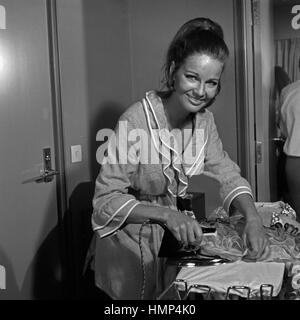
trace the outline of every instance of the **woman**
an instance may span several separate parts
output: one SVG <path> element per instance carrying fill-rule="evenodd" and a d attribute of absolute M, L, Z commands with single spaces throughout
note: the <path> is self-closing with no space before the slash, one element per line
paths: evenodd
<path fill-rule="evenodd" d="M 158 253 L 164 231 L 163 226 L 171 231 L 177 240 L 185 244 L 200 244 L 202 236 L 202 229 L 196 220 L 177 209 L 176 202 L 178 197 L 185 198 L 189 177 L 205 173 L 220 182 L 220 193 L 224 207 L 228 212 L 235 208 L 244 214 L 246 221 L 244 232 L 253 259 L 259 258 L 266 247 L 266 240 L 261 220 L 255 208 L 249 183 L 241 177 L 239 168 L 222 149 L 222 144 L 218 136 L 212 113 L 206 109 L 212 104 L 220 90 L 220 81 L 228 54 L 228 49 L 224 41 L 221 27 L 213 21 L 203 18 L 196 18 L 183 25 L 175 36 L 168 50 L 165 68 L 167 90 L 162 92 L 149 91 L 143 100 L 132 105 L 120 118 L 113 139 L 111 138 L 100 172 L 97 178 L 93 202 L 94 210 L 91 223 L 95 232 L 94 245 L 94 267 L 96 285 L 115 299 L 139 299 L 143 288 L 145 299 L 155 299 L 175 276 L 174 269 L 166 264 L 164 259 L 158 258 Z M 145 286 L 144 288 L 141 267 L 141 251 L 144 264 Z M 145 224 L 139 240 L 141 225 L 148 221 L 152 223 Z M 132 139 L 139 136 L 140 141 Z M 128 155 L 124 162 L 124 154 Z"/>

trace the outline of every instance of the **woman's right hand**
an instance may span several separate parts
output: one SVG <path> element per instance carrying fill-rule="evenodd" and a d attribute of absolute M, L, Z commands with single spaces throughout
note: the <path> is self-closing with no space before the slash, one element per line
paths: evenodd
<path fill-rule="evenodd" d="M 171 231 L 175 238 L 185 246 L 190 245 L 194 245 L 198 246 L 202 240 L 202 230 L 200 225 L 197 220 L 181 212 L 177 212 L 170 209 L 166 216 L 167 216 L 165 223 L 166 227 Z"/>

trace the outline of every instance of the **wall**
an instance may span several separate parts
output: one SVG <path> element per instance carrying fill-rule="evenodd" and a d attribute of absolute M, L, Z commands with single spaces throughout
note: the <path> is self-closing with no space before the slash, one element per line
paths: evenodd
<path fill-rule="evenodd" d="M 83 14 L 80 0 L 66 0 L 62 1 L 57 1 L 58 25 L 60 70 L 61 84 L 61 96 L 63 116 L 63 125 L 65 149 L 65 159 L 67 186 L 68 195 L 70 195 L 79 181 L 89 180 L 89 153 L 88 144 L 89 140 L 88 131 L 89 126 L 88 117 L 88 98 L 86 74 L 86 65 L 85 38 L 83 22 Z M 83 162 L 71 164 L 71 145 L 78 145 L 82 145 Z"/>
<path fill-rule="evenodd" d="M 62 97 L 67 183 L 69 197 L 80 182 L 94 180 L 99 168 L 96 162 L 96 132 L 103 127 L 113 128 L 118 117 L 131 102 L 131 91 L 128 26 L 127 17 L 127 1 L 110 0 L 94 1 L 71 0 L 57 1 L 60 60 Z M 70 145 L 82 145 L 83 160 L 78 163 L 71 163 Z"/>

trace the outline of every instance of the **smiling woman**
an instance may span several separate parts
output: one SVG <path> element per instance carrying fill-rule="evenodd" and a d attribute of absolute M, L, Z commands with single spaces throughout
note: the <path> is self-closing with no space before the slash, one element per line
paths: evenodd
<path fill-rule="evenodd" d="M 220 195 L 227 213 L 237 208 L 245 217 L 245 228 L 244 232 L 252 259 L 260 258 L 266 246 L 266 241 L 261 219 L 255 208 L 250 186 L 246 180 L 241 177 L 239 167 L 232 161 L 224 150 L 215 125 L 213 114 L 207 109 L 214 101 L 219 92 L 222 73 L 228 56 L 228 49 L 223 39 L 223 32 L 218 24 L 207 18 L 196 18 L 184 24 L 176 34 L 167 53 L 165 68 L 165 91 L 149 91 L 142 100 L 132 105 L 120 118 L 115 130 L 114 140 L 122 139 L 122 147 L 116 150 L 116 159 L 122 158 L 122 154 L 131 151 L 131 157 L 136 160 L 126 164 L 116 161 L 103 164 L 97 178 L 93 206 L 92 224 L 95 235 L 91 248 L 94 258 L 92 267 L 95 271 L 95 280 L 97 285 L 114 299 L 155 299 L 176 277 L 177 268 L 167 264 L 165 258 L 159 258 L 158 254 L 165 228 L 178 240 L 185 245 L 200 246 L 202 239 L 202 228 L 193 214 L 177 206 L 181 199 L 188 197 L 189 178 L 196 175 L 204 174 L 218 181 L 220 185 Z M 144 164 L 140 161 L 142 155 L 148 152 L 151 144 L 134 144 L 132 140 L 123 141 L 125 136 L 130 136 L 131 131 L 141 129 L 147 133 L 148 141 L 155 146 L 159 162 Z M 197 152 L 191 165 L 186 165 L 184 161 L 180 161 L 184 154 L 176 139 L 166 139 L 175 132 L 170 128 L 189 133 L 187 140 Z M 108 149 L 119 145 L 119 141 L 111 140 L 108 144 Z M 120 134 L 121 125 L 125 123 L 128 134 Z M 141 270 L 142 278 L 136 271 Z"/>

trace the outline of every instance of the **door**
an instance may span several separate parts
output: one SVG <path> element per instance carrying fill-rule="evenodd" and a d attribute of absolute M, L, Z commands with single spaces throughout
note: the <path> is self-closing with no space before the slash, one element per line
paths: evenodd
<path fill-rule="evenodd" d="M 63 272 L 61 244 L 60 223 L 61 219 L 57 204 L 62 192 L 60 185 L 62 172 L 57 177 L 55 171 L 46 179 L 40 176 L 45 173 L 45 164 L 51 170 L 60 170 L 59 153 L 59 140 L 54 138 L 54 130 L 58 129 L 56 113 L 53 108 L 56 102 L 54 85 L 55 73 L 49 61 L 53 59 L 52 50 L 52 44 L 49 45 L 49 31 L 48 26 L 50 9 L 53 2 L 48 1 L 48 11 L 46 0 L 0 0 L 0 4 L 5 11 L 6 25 L 0 31 L 0 145 L 1 154 L 0 169 L 0 201 L 1 205 L 0 240 L 0 264 L 6 268 L 7 280 L 7 290 L 1 294 L 1 299 L 18 299 L 59 298 L 62 294 L 62 276 Z"/>
<path fill-rule="evenodd" d="M 243 0 L 245 11 L 244 26 L 246 31 L 246 49 L 252 61 L 248 62 L 249 72 L 247 73 L 248 83 L 248 90 L 249 96 L 253 98 L 249 106 L 253 105 L 251 112 L 253 119 L 254 142 L 252 146 L 252 157 L 250 165 L 255 173 L 255 181 L 256 197 L 257 201 L 276 201 L 283 198 L 285 191 L 285 182 L 283 170 L 284 160 L 284 156 L 282 151 L 283 143 L 278 123 L 279 117 L 279 92 L 282 86 L 282 78 L 277 82 L 274 75 L 278 75 L 278 66 L 282 73 L 286 73 L 291 79 L 292 73 L 287 65 L 287 58 L 291 53 L 282 51 L 292 45 L 279 42 L 289 41 L 300 36 L 299 33 L 293 26 L 297 12 L 293 10 L 298 1 L 292 0 Z"/>
<path fill-rule="evenodd" d="M 275 105 L 274 96 L 274 80 L 275 54 L 273 8 L 273 0 L 266 0 L 262 1 L 256 0 L 252 0 L 252 21 L 253 31 L 254 83 L 255 126 L 256 145 L 255 146 L 257 182 L 257 201 L 275 201 L 277 196 L 276 191 L 277 182 L 276 177 L 277 168 L 276 151 L 272 138 L 276 137 Z"/>

